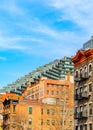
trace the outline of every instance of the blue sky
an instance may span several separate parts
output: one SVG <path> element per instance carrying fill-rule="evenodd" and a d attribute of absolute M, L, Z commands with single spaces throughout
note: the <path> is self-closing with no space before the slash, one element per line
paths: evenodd
<path fill-rule="evenodd" d="M 93 34 L 93 2 L 90 0 L 83 0 L 85 1 L 79 0 L 1 0 L 0 3 L 0 87 L 7 85 L 8 83 L 12 83 L 14 81 L 18 78 L 30 72 L 36 68 L 49 62 L 53 60 L 58 59 L 64 56 L 71 56 L 75 54 L 82 46 Z"/>

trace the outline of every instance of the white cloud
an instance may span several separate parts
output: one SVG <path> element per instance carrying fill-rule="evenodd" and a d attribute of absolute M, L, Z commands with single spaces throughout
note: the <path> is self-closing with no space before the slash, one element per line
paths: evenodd
<path fill-rule="evenodd" d="M 83 45 L 80 44 L 82 44 L 84 40 L 89 38 L 90 33 L 92 33 L 92 27 L 91 29 L 92 21 L 92 14 L 90 10 L 89 11 L 90 7 L 92 11 L 91 3 L 90 5 L 87 0 L 83 1 L 79 0 L 78 1 L 68 0 L 47 0 L 46 2 L 42 0 L 42 2 L 48 3 L 46 4 L 51 7 L 57 11 L 62 13 L 59 18 L 54 20 L 58 20 L 59 19 L 63 21 L 65 20 L 69 20 L 73 22 L 78 26 L 81 28 L 85 28 L 83 29 L 86 30 L 87 33 L 82 34 L 82 35 L 78 33 L 77 32 L 76 30 L 72 31 L 65 31 L 61 29 L 61 31 L 56 30 L 54 26 L 54 28 L 49 26 L 49 25 L 44 24 L 40 19 L 31 15 L 31 13 L 29 14 L 26 12 L 27 8 L 23 11 L 23 9 L 16 4 L 15 0 L 13 0 L 11 3 L 11 0 L 9 0 L 9 4 L 8 1 L 3 3 L 2 8 L 3 9 L 7 11 L 12 15 L 19 14 L 23 16 L 21 20 L 21 17 L 20 16 L 20 20 L 13 21 L 13 25 L 15 25 L 15 27 L 19 28 L 19 32 L 21 30 L 25 32 L 25 33 L 26 34 L 30 36 L 18 36 L 16 31 L 11 38 L 11 32 L 13 31 L 8 32 L 7 31 L 7 27 L 9 29 L 8 24 L 5 30 L 7 33 L 6 36 L 2 36 L 1 34 L 0 41 L 0 49 L 14 49 L 18 50 L 23 51 L 26 53 L 37 55 L 50 56 L 60 56 L 65 54 L 66 55 L 70 55 L 77 49 Z M 15 32 L 14 26 L 11 25 L 11 27 Z M 89 14 L 88 17 L 88 19 L 86 19 L 86 15 Z M 39 49 L 39 54 L 38 52 Z M 23 19 L 24 17 L 24 21 Z M 90 23 L 91 21 L 91 25 Z M 67 48 L 68 46 L 68 50 Z"/>
<path fill-rule="evenodd" d="M 83 0 L 85 1 L 79 0 L 76 1 L 74 0 L 75 1 L 71 0 L 48 0 L 47 2 L 48 3 L 46 4 L 50 6 L 56 10 L 61 12 L 63 14 L 60 16 L 60 20 L 68 20 L 73 21 L 71 22 L 78 24 L 76 25 L 86 30 L 88 34 L 89 33 L 93 33 L 93 29 L 90 27 L 93 26 L 93 12 L 92 14 L 93 10 L 93 1 L 89 0 Z"/>
<path fill-rule="evenodd" d="M 19 38 L 13 37 L 15 38 L 5 37 L 0 37 L 0 50 L 5 49 L 10 49 L 23 50 L 25 47 L 22 45 L 16 42 L 20 41 L 19 40 Z"/>

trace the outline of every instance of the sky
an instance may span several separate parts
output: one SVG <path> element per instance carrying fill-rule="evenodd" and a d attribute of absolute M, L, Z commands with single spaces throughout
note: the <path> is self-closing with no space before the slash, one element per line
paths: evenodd
<path fill-rule="evenodd" d="M 56 59 L 60 59 L 65 56 L 74 56 L 78 49 L 82 48 L 83 44 L 90 39 L 90 38 L 93 34 L 93 1 L 91 0 L 36 0 L 0 0 L 0 87 L 4 86 L 10 83 L 11 83 L 22 76 L 30 72 L 38 67 Z"/>

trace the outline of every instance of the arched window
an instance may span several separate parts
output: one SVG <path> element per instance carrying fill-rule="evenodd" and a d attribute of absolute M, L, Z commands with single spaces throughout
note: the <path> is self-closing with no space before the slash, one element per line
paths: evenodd
<path fill-rule="evenodd" d="M 90 63 L 89 68 L 89 72 L 93 71 L 92 70 L 92 65 Z"/>
<path fill-rule="evenodd" d="M 82 69 L 80 69 L 80 77 L 82 77 Z"/>
<path fill-rule="evenodd" d="M 78 78 L 78 71 L 76 71 L 75 77 Z"/>
<path fill-rule="evenodd" d="M 88 71 L 87 66 L 85 66 L 84 69 L 84 75 L 86 78 Z"/>

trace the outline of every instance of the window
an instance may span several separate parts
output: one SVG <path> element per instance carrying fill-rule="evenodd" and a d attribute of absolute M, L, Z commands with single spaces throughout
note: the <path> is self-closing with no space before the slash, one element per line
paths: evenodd
<path fill-rule="evenodd" d="M 82 69 L 80 69 L 80 77 L 82 77 Z"/>
<path fill-rule="evenodd" d="M 59 95 L 59 93 L 60 92 L 56 91 L 56 95 Z"/>
<path fill-rule="evenodd" d="M 85 76 L 87 76 L 87 66 L 86 68 L 85 66 L 84 71 Z"/>
<path fill-rule="evenodd" d="M 75 130 L 78 130 L 78 126 L 77 125 Z"/>
<path fill-rule="evenodd" d="M 64 125 L 66 125 L 66 121 L 64 121 Z"/>
<path fill-rule="evenodd" d="M 49 87 L 49 84 L 47 84 L 47 87 Z"/>
<path fill-rule="evenodd" d="M 30 126 L 32 123 L 32 118 L 30 118 L 28 120 Z"/>
<path fill-rule="evenodd" d="M 40 91 L 39 96 L 42 97 L 43 95 L 43 91 Z M 38 97 L 38 95 L 35 96 Z"/>
<path fill-rule="evenodd" d="M 80 130 L 83 130 L 83 126 L 81 124 L 80 126 Z"/>
<path fill-rule="evenodd" d="M 92 124 L 89 124 L 89 130 L 92 130 Z"/>
<path fill-rule="evenodd" d="M 51 87 L 54 88 L 54 84 L 53 83 Z"/>
<path fill-rule="evenodd" d="M 87 130 L 87 124 L 84 125 L 85 129 L 83 130 Z"/>
<path fill-rule="evenodd" d="M 2 106 L 0 106 L 0 110 L 2 110 Z"/>
<path fill-rule="evenodd" d="M 92 104 L 93 103 L 89 104 L 89 113 L 91 116 L 92 112 Z"/>
<path fill-rule="evenodd" d="M 49 90 L 47 90 L 46 94 L 49 95 Z"/>
<path fill-rule="evenodd" d="M 78 78 L 78 71 L 76 71 L 76 73 L 75 77 Z"/>
<path fill-rule="evenodd" d="M 16 105 L 13 105 L 13 112 L 17 111 L 16 110 Z"/>
<path fill-rule="evenodd" d="M 62 120 L 63 122 L 62 118 L 60 121 L 60 125 L 62 125 Z"/>
<path fill-rule="evenodd" d="M 90 63 L 89 68 L 89 72 L 93 71 L 92 70 L 92 65 Z"/>
<path fill-rule="evenodd" d="M 43 125 L 43 119 L 41 119 L 41 125 Z"/>
<path fill-rule="evenodd" d="M 56 114 L 55 113 L 55 110 L 53 108 L 52 110 L 52 115 Z"/>
<path fill-rule="evenodd" d="M 75 89 L 75 94 L 78 94 L 78 89 Z"/>
<path fill-rule="evenodd" d="M 70 121 L 70 126 L 72 126 L 72 121 Z"/>
<path fill-rule="evenodd" d="M 50 120 L 47 120 L 47 125 L 50 125 Z"/>
<path fill-rule="evenodd" d="M 73 112 L 74 111 L 70 110 L 70 116 L 72 116 Z"/>
<path fill-rule="evenodd" d="M 32 107 L 29 107 L 29 114 L 32 114 Z"/>
<path fill-rule="evenodd" d="M 80 106 L 80 112 L 84 111 L 83 110 L 83 106 Z"/>
<path fill-rule="evenodd" d="M 90 83 L 89 86 L 89 92 L 92 92 L 92 83 Z"/>
<path fill-rule="evenodd" d="M 55 120 L 52 120 L 52 125 L 55 125 Z"/>
<path fill-rule="evenodd" d="M 80 93 L 82 93 L 82 86 L 80 89 Z"/>
<path fill-rule="evenodd" d="M 43 114 L 43 108 L 41 108 L 41 114 Z"/>
<path fill-rule="evenodd" d="M 54 95 L 54 91 L 52 89 L 51 94 Z"/>
<path fill-rule="evenodd" d="M 50 110 L 48 108 L 47 110 L 47 114 L 50 114 Z"/>

